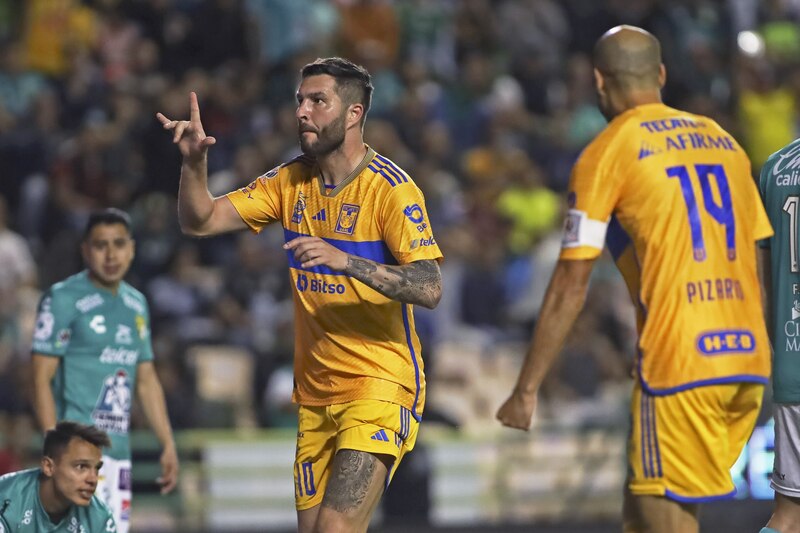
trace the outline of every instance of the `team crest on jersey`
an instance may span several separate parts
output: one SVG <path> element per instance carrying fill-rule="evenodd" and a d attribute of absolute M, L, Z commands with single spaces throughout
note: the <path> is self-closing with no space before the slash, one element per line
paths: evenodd
<path fill-rule="evenodd" d="M 147 323 L 143 315 L 137 315 L 135 318 L 136 327 L 141 340 L 145 340 L 148 336 L 148 330 Z"/>
<path fill-rule="evenodd" d="M 118 324 L 117 329 L 115 336 L 115 343 L 120 344 L 132 344 L 132 328 L 126 325 Z"/>
<path fill-rule="evenodd" d="M 131 386 L 128 374 L 125 370 L 119 369 L 116 373 L 108 376 L 104 379 L 103 386 L 92 414 L 93 423 L 99 428 L 110 433 L 124 434 L 128 432 L 131 402 Z"/>
<path fill-rule="evenodd" d="M 303 212 L 306 208 L 306 196 L 300 191 L 297 201 L 294 206 L 293 210 L 292 223 L 299 224 L 302 220 Z"/>
<path fill-rule="evenodd" d="M 352 204 L 343 204 L 340 211 L 336 226 L 334 231 L 341 234 L 352 235 L 356 224 L 360 208 L 360 206 Z"/>

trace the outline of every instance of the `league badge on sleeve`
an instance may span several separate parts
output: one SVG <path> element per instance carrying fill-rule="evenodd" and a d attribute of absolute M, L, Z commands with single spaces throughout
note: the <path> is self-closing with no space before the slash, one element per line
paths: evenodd
<path fill-rule="evenodd" d="M 417 225 L 416 227 L 419 232 L 423 231 L 428 227 L 424 220 L 424 214 L 422 209 L 419 205 L 415 203 L 415 204 L 405 207 L 404 211 L 404 215 L 413 223 Z"/>

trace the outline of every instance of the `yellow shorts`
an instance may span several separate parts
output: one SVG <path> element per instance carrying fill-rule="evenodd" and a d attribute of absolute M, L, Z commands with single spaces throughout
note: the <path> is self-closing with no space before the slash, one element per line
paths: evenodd
<path fill-rule="evenodd" d="M 298 437 L 294 473 L 296 510 L 302 510 L 310 508 L 321 503 L 327 483 L 334 455 L 341 449 L 348 449 L 392 456 L 394 461 L 386 481 L 387 486 L 404 455 L 415 446 L 419 424 L 408 409 L 393 403 L 376 400 L 357 400 L 346 403 L 322 407 L 300 406 L 298 413 Z"/>
<path fill-rule="evenodd" d="M 730 471 L 754 429 L 762 402 L 764 385 L 754 383 L 734 383 L 700 387 L 665 396 L 652 396 L 636 385 L 632 397 L 632 429 L 628 444 L 629 488 L 634 495 L 657 495 L 685 503 L 698 503 L 732 497 L 735 491 Z"/>

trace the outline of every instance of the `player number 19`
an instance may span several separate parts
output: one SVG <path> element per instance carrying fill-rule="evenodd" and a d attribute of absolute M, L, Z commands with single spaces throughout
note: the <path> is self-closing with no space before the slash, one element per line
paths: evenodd
<path fill-rule="evenodd" d="M 790 261 L 790 272 L 795 273 L 800 272 L 800 266 L 798 263 L 798 254 L 797 239 L 798 205 L 800 202 L 800 196 L 788 196 L 783 206 L 783 210 L 789 215 L 789 239 Z"/>
<path fill-rule="evenodd" d="M 716 221 L 725 227 L 727 254 L 729 260 L 736 260 L 735 229 L 735 222 L 728 180 L 723 166 L 718 164 L 695 164 L 694 170 L 700 183 L 705 211 Z M 687 208 L 688 219 L 691 233 L 694 260 L 702 263 L 706 258 L 706 251 L 701 222 L 698 206 L 688 168 L 684 165 L 665 168 L 668 178 L 678 178 Z M 716 203 L 711 187 L 711 175 L 715 178 L 720 199 L 720 204 Z"/>

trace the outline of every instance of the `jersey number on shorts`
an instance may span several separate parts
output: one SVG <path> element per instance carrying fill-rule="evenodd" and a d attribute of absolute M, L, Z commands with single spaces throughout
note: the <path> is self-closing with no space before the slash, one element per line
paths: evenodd
<path fill-rule="evenodd" d="M 722 165 L 695 164 L 694 169 L 700 183 L 703 199 L 704 208 L 712 218 L 725 227 L 726 235 L 727 255 L 729 260 L 735 260 L 736 256 L 735 233 L 735 222 L 727 176 Z M 682 194 L 687 207 L 688 219 L 690 226 L 694 260 L 700 262 L 706 260 L 706 252 L 700 216 L 689 171 L 686 166 L 674 166 L 666 169 L 667 177 L 672 178 L 679 178 Z M 716 204 L 711 187 L 710 176 L 714 176 L 719 194 L 721 205 Z"/>
<path fill-rule="evenodd" d="M 303 462 L 296 466 L 296 490 L 299 497 L 308 496 L 312 496 L 316 494 L 316 490 L 314 478 L 314 474 L 311 462 Z"/>

